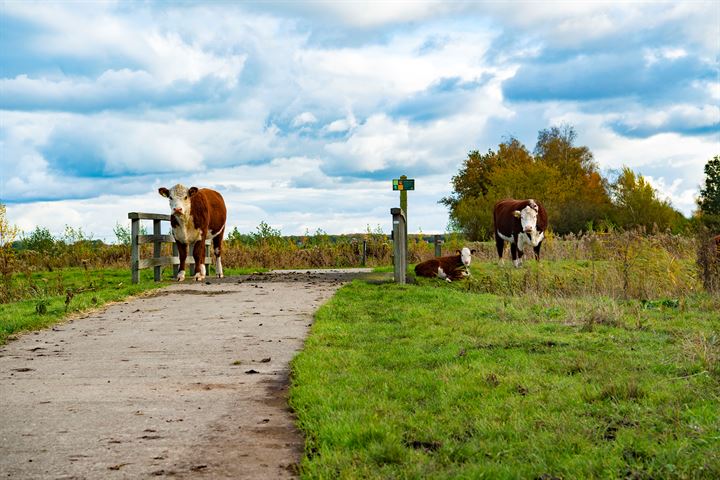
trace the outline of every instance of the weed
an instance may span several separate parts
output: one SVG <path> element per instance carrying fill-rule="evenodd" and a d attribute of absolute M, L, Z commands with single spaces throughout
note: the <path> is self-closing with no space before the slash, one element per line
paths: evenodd
<path fill-rule="evenodd" d="M 47 298 L 43 298 L 38 300 L 35 302 L 35 312 L 40 315 L 44 315 L 47 314 L 48 310 L 49 301 Z"/>
<path fill-rule="evenodd" d="M 708 334 L 704 332 L 694 332 L 684 337 L 682 343 L 682 350 L 685 356 L 691 363 L 699 365 L 701 369 L 717 376 L 720 376 L 720 338 L 717 333 Z"/>

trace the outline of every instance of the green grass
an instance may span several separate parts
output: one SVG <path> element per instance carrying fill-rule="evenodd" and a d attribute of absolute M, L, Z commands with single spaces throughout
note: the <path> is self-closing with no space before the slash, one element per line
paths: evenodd
<path fill-rule="evenodd" d="M 25 331 L 46 328 L 64 319 L 70 314 L 84 311 L 101 306 L 110 302 L 123 300 L 129 296 L 136 295 L 149 290 L 166 286 L 173 282 L 170 269 L 164 270 L 163 281 L 155 283 L 153 279 L 153 271 L 149 269 L 140 271 L 140 282 L 132 285 L 130 271 L 126 268 L 109 268 L 99 269 L 65 268 L 47 272 L 34 272 L 30 274 L 17 274 L 13 276 L 9 288 L 21 293 L 22 301 L 0 304 L 0 345 L 4 344 L 10 335 Z M 244 274 L 265 270 L 259 269 L 225 269 L 226 276 Z M 72 292 L 72 296 L 66 306 L 68 290 Z M 185 282 L 193 282 L 190 275 Z"/>
<path fill-rule="evenodd" d="M 300 467 L 303 478 L 720 478 L 720 300 L 699 294 L 676 302 L 645 303 L 592 297 L 504 296 L 463 292 L 464 286 L 422 279 L 419 285 L 373 285 L 358 281 L 342 288 L 319 312 L 303 351 L 292 363 L 291 403 L 306 438 L 306 451 Z"/>
<path fill-rule="evenodd" d="M 132 295 L 136 295 L 145 291 L 167 285 L 167 282 L 155 283 L 152 278 L 152 270 L 142 271 L 140 283 L 132 285 L 129 269 L 117 269 L 85 270 L 81 268 L 68 268 L 49 272 L 36 272 L 28 276 L 17 276 L 13 280 L 14 288 L 30 289 L 24 300 L 0 305 L 0 344 L 4 344 L 10 335 L 24 331 L 41 329 L 58 322 L 70 314 L 98 307 L 109 302 L 118 301 Z M 66 307 L 67 293 L 59 294 L 68 290 L 74 293 Z"/>

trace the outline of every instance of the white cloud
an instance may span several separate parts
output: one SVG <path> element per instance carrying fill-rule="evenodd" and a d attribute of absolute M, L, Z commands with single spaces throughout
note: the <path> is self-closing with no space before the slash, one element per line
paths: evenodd
<path fill-rule="evenodd" d="M 493 148 L 507 135 L 518 135 L 531 150 L 538 130 L 567 121 L 577 128 L 578 143 L 590 147 L 602 169 L 629 166 L 646 175 L 687 214 L 702 173 L 702 165 L 719 150 L 718 136 L 683 135 L 683 131 L 718 123 L 720 90 L 716 78 L 693 78 L 693 97 L 611 102 L 511 102 L 503 97 L 502 83 L 517 74 L 526 62 L 543 62 L 546 55 L 584 54 L 584 45 L 609 56 L 617 55 L 617 44 L 627 39 L 639 59 L 670 64 L 690 58 L 716 66 L 719 13 L 712 3 L 557 2 L 551 6 L 541 2 L 327 2 L 304 3 L 160 5 L 150 3 L 126 7 L 119 3 L 47 4 L 5 2 L 3 13 L 32 25 L 38 33 L 25 33 L 17 47 L 25 48 L 11 75 L 0 79 L 0 91 L 8 108 L 2 114 L 1 196 L 17 202 L 33 198 L 66 198 L 70 194 L 88 199 L 11 204 L 11 212 L 26 225 L 83 225 L 87 230 L 112 237 L 111 227 L 132 209 L 163 211 L 168 207 L 153 189 L 167 182 L 195 183 L 222 189 L 231 205 L 231 224 L 250 232 L 262 219 L 290 234 L 321 229 L 334 233 L 364 230 L 366 225 L 387 224 L 390 208 L 398 202 L 385 181 L 353 180 L 377 172 L 402 172 L 416 177 L 419 188 L 411 194 L 411 230 L 441 231 L 447 222 L 446 210 L 436 201 L 449 193 L 449 182 L 469 150 Z M 84 177 L 81 163 L 53 160 L 53 143 L 70 151 L 76 143 L 99 157 L 102 165 Z M 646 138 L 627 138 L 608 126 L 620 124 Z"/>
<path fill-rule="evenodd" d="M 317 123 L 317 118 L 310 112 L 303 112 L 295 117 L 292 123 L 293 127 L 298 127 L 311 124 Z"/>
<path fill-rule="evenodd" d="M 717 126 L 720 122 L 720 105 L 702 105 L 680 104 L 671 106 L 663 110 L 638 108 L 633 110 L 629 110 L 626 114 L 618 115 L 618 119 L 630 129 L 650 128 L 659 129 L 666 128 L 672 130 L 686 130 L 703 127 Z"/>
<path fill-rule="evenodd" d="M 652 176 L 648 175 L 644 177 L 658 192 L 660 199 L 669 201 L 673 207 L 688 215 L 698 208 L 695 202 L 697 194 L 696 188 L 683 187 L 683 179 L 667 179 L 663 177 L 656 178 Z"/>
<path fill-rule="evenodd" d="M 416 1 L 364 2 L 341 2 L 330 0 L 322 0 L 311 2 L 304 2 L 294 7 L 299 10 L 323 18 L 331 17 L 350 27 L 361 28 L 371 28 L 396 23 L 405 23 L 437 17 L 457 9 L 457 4 L 450 3 L 437 0 Z"/>
<path fill-rule="evenodd" d="M 644 57 L 647 66 L 650 66 L 663 60 L 667 60 L 671 61 L 686 57 L 688 54 L 686 50 L 682 48 L 676 48 L 666 47 L 664 48 L 660 48 L 648 49 L 645 53 Z"/>
<path fill-rule="evenodd" d="M 327 133 L 335 133 L 346 132 L 353 129 L 357 126 L 357 121 L 354 115 L 350 112 L 346 118 L 335 120 L 323 127 L 323 131 Z"/>
<path fill-rule="evenodd" d="M 329 233 L 363 233 L 368 225 L 374 229 L 379 225 L 387 234 L 391 229 L 390 208 L 398 206 L 398 194 L 393 191 L 389 180 L 374 181 L 370 180 L 339 181 L 320 173 L 320 159 L 304 157 L 276 158 L 267 165 L 242 166 L 206 172 L 196 172 L 183 179 L 182 184 L 213 188 L 221 192 L 228 206 L 228 225 L 243 232 L 252 232 L 263 220 L 286 234 L 302 234 L 320 229 Z M 112 230 L 116 224 L 127 225 L 127 213 L 132 211 L 164 213 L 168 210 L 167 200 L 158 195 L 157 188 L 176 183 L 147 179 L 144 188 L 134 193 L 101 195 L 89 199 L 13 204 L 8 205 L 8 219 L 28 233 L 38 226 L 44 226 L 57 236 L 63 233 L 66 225 L 82 228 L 85 233 L 108 242 L 116 241 Z M 417 190 L 409 194 L 409 231 L 416 232 L 421 228 L 424 233 L 443 232 L 447 224 L 446 208 L 437 204 L 437 199 L 449 193 L 449 182 L 446 174 L 417 178 Z M 315 175 L 318 181 L 311 186 L 297 186 L 294 181 L 307 175 Z"/>
<path fill-rule="evenodd" d="M 150 49 L 152 56 L 148 66 L 153 72 L 153 76 L 164 84 L 168 84 L 178 80 L 187 80 L 191 82 L 196 82 L 208 76 L 213 76 L 222 80 L 230 87 L 234 86 L 246 60 L 246 54 L 220 56 L 204 51 L 200 46 L 187 44 L 175 33 L 163 35 L 154 32 L 147 35 L 145 39 Z"/>

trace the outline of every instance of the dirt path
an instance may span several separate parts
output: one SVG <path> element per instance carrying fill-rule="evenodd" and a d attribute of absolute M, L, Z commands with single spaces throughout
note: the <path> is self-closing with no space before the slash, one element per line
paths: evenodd
<path fill-rule="evenodd" d="M 328 271 L 270 274 L 231 278 L 206 284 L 178 283 L 148 296 L 113 305 L 101 311 L 45 331 L 27 334 L 0 348 L 0 478 L 37 479 L 109 479 L 158 477 L 187 478 L 292 478 L 303 448 L 303 439 L 295 429 L 286 401 L 289 361 L 301 347 L 316 310 L 344 282 L 358 274 Z"/>

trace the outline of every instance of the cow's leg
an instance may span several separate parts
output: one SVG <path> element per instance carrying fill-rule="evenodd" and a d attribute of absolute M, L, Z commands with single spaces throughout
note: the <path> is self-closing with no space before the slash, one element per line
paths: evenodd
<path fill-rule="evenodd" d="M 448 277 L 449 277 L 449 279 L 457 281 L 457 280 L 461 280 L 464 278 L 463 273 L 463 272 L 460 268 L 456 268 Z"/>
<path fill-rule="evenodd" d="M 205 256 L 205 238 L 204 236 L 197 240 L 194 244 L 193 251 L 193 255 L 195 262 L 195 269 L 194 277 L 195 281 L 203 281 L 206 275 L 204 262 Z"/>
<path fill-rule="evenodd" d="M 541 243 L 536 246 L 533 247 L 534 252 L 536 261 L 537 260 L 538 262 L 540 257 Z"/>
<path fill-rule="evenodd" d="M 187 244 L 177 241 L 176 243 L 178 250 L 179 262 L 179 268 L 178 273 L 176 278 L 178 282 L 184 281 L 186 273 L 185 270 L 186 266 L 187 248 Z"/>
<path fill-rule="evenodd" d="M 222 265 L 221 261 L 222 245 L 222 232 L 215 236 L 212 240 L 214 252 L 216 259 L 216 274 L 219 279 L 224 277 Z"/>
<path fill-rule="evenodd" d="M 513 242 L 510 244 L 511 254 L 513 264 L 516 268 L 520 266 L 520 260 L 518 256 L 518 249 L 516 243 L 518 242 Z"/>
<path fill-rule="evenodd" d="M 438 267 L 438 272 L 437 274 L 438 278 L 446 280 L 447 282 L 451 282 L 452 281 L 448 275 L 445 272 L 442 267 Z"/>
<path fill-rule="evenodd" d="M 499 258 L 499 264 L 502 264 L 503 250 L 504 250 L 505 240 L 500 237 L 496 230 L 495 235 L 496 246 Z"/>
<path fill-rule="evenodd" d="M 518 255 L 518 265 L 521 266 L 523 262 L 524 251 L 523 248 L 518 247 L 518 251 L 517 249 Z"/>

